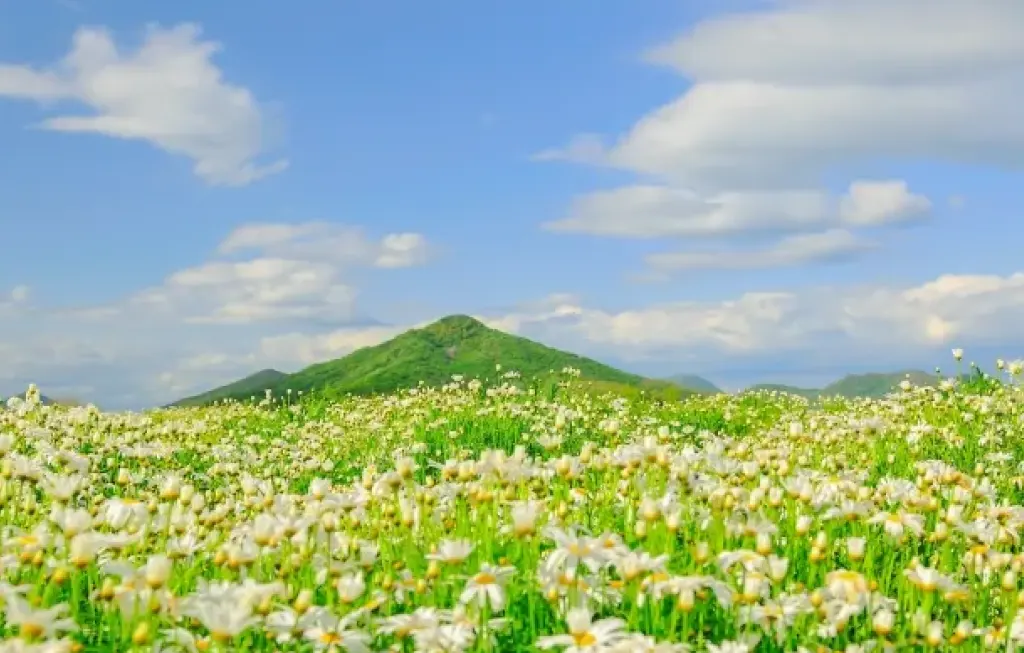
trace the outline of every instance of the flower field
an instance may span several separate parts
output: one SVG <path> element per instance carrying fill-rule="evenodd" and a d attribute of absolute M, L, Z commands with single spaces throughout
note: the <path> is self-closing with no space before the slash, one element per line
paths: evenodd
<path fill-rule="evenodd" d="M 307 399 L 122 414 L 38 405 L 36 390 L 0 413 L 0 651 L 508 651 L 631 652 L 712 651 L 1012 650 L 1023 643 L 1024 393 L 1009 382 L 903 389 L 886 400 L 807 400 L 768 392 L 698 397 L 673 405 L 572 392 L 572 384 L 544 393 L 457 380 L 444 387 L 330 402 Z"/>

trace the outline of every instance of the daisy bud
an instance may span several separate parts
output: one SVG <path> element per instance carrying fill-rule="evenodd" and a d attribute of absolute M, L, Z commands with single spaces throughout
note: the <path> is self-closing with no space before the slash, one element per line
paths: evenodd
<path fill-rule="evenodd" d="M 692 611 L 695 605 L 695 596 L 693 590 L 689 589 L 683 589 L 679 594 L 677 598 L 676 605 L 677 610 L 688 613 L 688 612 Z"/>
<path fill-rule="evenodd" d="M 881 637 L 884 637 L 891 633 L 894 625 L 894 615 L 890 610 L 882 609 L 875 613 L 872 619 L 872 628 L 875 634 Z"/>
<path fill-rule="evenodd" d="M 699 564 L 705 564 L 710 558 L 710 547 L 708 542 L 697 542 L 694 548 L 694 555 L 695 561 Z"/>
<path fill-rule="evenodd" d="M 847 553 L 851 560 L 857 561 L 863 559 L 865 555 L 866 539 L 862 537 L 850 537 L 846 539 L 847 549 Z"/>
<path fill-rule="evenodd" d="M 293 608 L 297 613 L 302 614 L 309 610 L 312 605 L 313 594 L 311 590 L 307 589 L 301 589 L 293 604 Z"/>
<path fill-rule="evenodd" d="M 142 621 L 134 630 L 131 637 L 133 645 L 142 646 L 148 643 L 150 638 L 150 627 L 148 621 Z"/>
<path fill-rule="evenodd" d="M 647 535 L 647 525 L 645 521 L 641 520 L 637 521 L 634 527 L 634 533 L 636 537 L 640 539 L 644 539 Z"/>
<path fill-rule="evenodd" d="M 810 516 L 806 515 L 800 515 L 796 522 L 796 531 L 797 535 L 803 536 L 808 533 L 812 525 L 812 520 Z"/>
<path fill-rule="evenodd" d="M 1016 590 L 1017 586 L 1017 573 L 1011 569 L 1003 573 L 1001 581 L 1001 586 L 1003 590 L 1008 592 Z"/>
<path fill-rule="evenodd" d="M 172 571 L 173 563 L 166 555 L 153 555 L 147 561 L 143 571 L 145 581 L 150 588 L 155 589 L 159 588 L 165 585 L 169 579 Z"/>

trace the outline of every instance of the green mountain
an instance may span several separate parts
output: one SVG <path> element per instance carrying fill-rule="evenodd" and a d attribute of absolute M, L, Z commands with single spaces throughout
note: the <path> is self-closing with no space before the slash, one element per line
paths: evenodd
<path fill-rule="evenodd" d="M 940 379 L 935 375 L 917 370 L 905 370 L 889 373 L 874 373 L 850 374 L 820 389 L 802 388 L 780 384 L 758 384 L 746 389 L 750 391 L 763 390 L 785 392 L 810 399 L 839 396 L 850 398 L 880 398 L 894 391 L 904 379 L 908 379 L 915 385 L 936 385 Z"/>
<path fill-rule="evenodd" d="M 596 391 L 613 390 L 629 394 L 643 392 L 668 399 L 680 398 L 690 393 L 672 383 L 650 379 L 622 371 L 588 358 L 551 348 L 530 340 L 493 329 L 468 316 L 454 314 L 422 328 L 409 330 L 379 345 L 360 349 L 342 358 L 312 365 L 293 374 L 274 373 L 268 381 L 251 382 L 252 377 L 176 402 L 173 406 L 205 405 L 217 399 L 245 400 L 255 395 L 261 397 L 265 389 L 270 389 L 276 397 L 288 392 L 323 390 L 338 393 L 366 394 L 391 392 L 399 389 L 415 387 L 420 381 L 435 387 L 450 382 L 452 375 L 463 375 L 468 378 L 495 379 L 506 371 L 513 370 L 530 379 L 544 377 L 568 367 L 580 369 L 583 386 Z"/>
<path fill-rule="evenodd" d="M 679 374 L 665 379 L 665 380 L 685 388 L 711 394 L 718 394 L 723 392 L 720 388 L 710 381 L 698 375 L 686 374 Z"/>
<path fill-rule="evenodd" d="M 246 398 L 252 396 L 262 397 L 266 389 L 274 387 L 288 377 L 288 374 L 272 369 L 264 369 L 234 382 L 194 396 L 183 399 L 173 405 L 202 405 L 212 403 L 218 400 L 229 398 Z"/>
<path fill-rule="evenodd" d="M 896 390 L 903 380 L 908 379 L 915 385 L 935 385 L 939 382 L 938 376 L 917 370 L 907 370 L 890 373 L 876 373 L 850 374 L 837 381 L 826 386 L 819 392 L 823 396 L 834 396 L 880 398 Z"/>

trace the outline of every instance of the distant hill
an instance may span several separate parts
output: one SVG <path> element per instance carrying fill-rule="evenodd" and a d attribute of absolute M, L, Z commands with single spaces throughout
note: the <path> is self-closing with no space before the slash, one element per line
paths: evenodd
<path fill-rule="evenodd" d="M 936 375 L 917 370 L 906 370 L 890 373 L 876 373 L 850 374 L 837 381 L 826 386 L 819 393 L 823 396 L 834 396 L 880 398 L 896 390 L 903 380 L 908 379 L 915 385 L 935 385 L 940 381 Z"/>
<path fill-rule="evenodd" d="M 273 387 L 287 378 L 288 374 L 272 369 L 264 369 L 234 382 L 197 395 L 180 400 L 176 405 L 199 405 L 208 404 L 221 399 L 256 396 L 262 396 L 266 389 Z"/>
<path fill-rule="evenodd" d="M 310 366 L 293 374 L 284 374 L 270 370 L 174 403 L 179 406 L 208 404 L 218 399 L 245 400 L 255 395 L 261 397 L 265 389 L 270 389 L 276 397 L 291 391 L 325 390 L 338 393 L 366 394 L 391 392 L 399 389 L 415 387 L 420 381 L 435 387 L 451 381 L 452 375 L 463 375 L 468 378 L 494 378 L 512 369 L 527 378 L 545 377 L 568 366 L 580 370 L 584 385 L 597 390 L 623 391 L 627 394 L 643 391 L 666 398 L 681 398 L 691 393 L 669 382 L 649 379 L 614 368 L 591 359 L 545 346 L 539 343 L 490 328 L 477 320 L 465 315 L 452 315 L 419 329 L 412 329 L 378 345 L 359 349 L 344 357 Z M 495 371 L 496 363 L 502 366 L 502 372 Z M 266 375 L 253 381 L 260 374 Z"/>
<path fill-rule="evenodd" d="M 722 393 L 723 391 L 712 382 L 698 375 L 686 374 L 679 374 L 665 379 L 665 380 L 678 385 L 684 388 L 712 394 Z"/>
<path fill-rule="evenodd" d="M 764 390 L 784 392 L 812 399 L 819 397 L 840 396 L 850 398 L 881 398 L 897 389 L 902 380 L 908 379 L 915 385 L 936 385 L 940 380 L 936 375 L 917 370 L 906 370 L 889 373 L 874 373 L 850 374 L 820 389 L 795 387 L 782 384 L 759 384 L 749 387 L 748 391 Z"/>

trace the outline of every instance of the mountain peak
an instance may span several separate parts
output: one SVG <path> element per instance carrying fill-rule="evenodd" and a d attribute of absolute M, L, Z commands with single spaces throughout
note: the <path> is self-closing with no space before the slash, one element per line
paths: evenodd
<path fill-rule="evenodd" d="M 438 327 L 461 328 L 487 328 L 484 324 L 478 320 L 468 315 L 462 314 L 453 314 L 441 318 L 424 328 Z"/>
<path fill-rule="evenodd" d="M 453 336 L 463 338 L 493 331 L 480 321 L 470 316 L 462 314 L 453 314 L 439 319 L 417 330 L 422 333 L 431 334 L 438 337 L 444 337 Z"/>
<path fill-rule="evenodd" d="M 584 380 L 593 391 L 609 390 L 659 393 L 678 398 L 690 392 L 666 381 L 657 381 L 616 369 L 602 363 L 489 327 L 479 320 L 464 314 L 452 314 L 422 327 L 405 332 L 379 344 L 358 349 L 341 358 L 316 364 L 276 379 L 261 379 L 259 373 L 253 377 L 177 402 L 180 406 L 208 403 L 213 399 L 230 397 L 244 400 L 251 396 L 262 396 L 263 390 L 269 387 L 276 397 L 290 390 L 300 392 L 327 390 L 337 394 L 373 394 L 417 387 L 420 383 L 435 387 L 450 383 L 453 376 L 493 380 L 503 370 L 515 370 L 525 379 L 540 380 L 556 378 L 562 369 L 569 367 L 579 370 Z"/>

